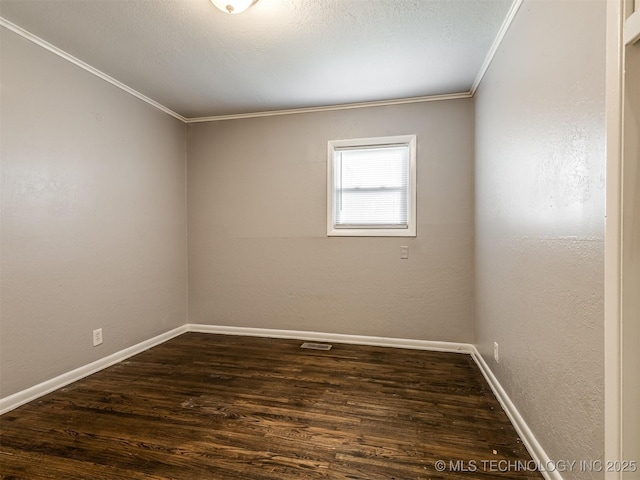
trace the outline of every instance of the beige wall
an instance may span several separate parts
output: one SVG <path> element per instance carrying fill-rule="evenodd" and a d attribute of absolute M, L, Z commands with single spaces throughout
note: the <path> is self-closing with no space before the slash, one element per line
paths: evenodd
<path fill-rule="evenodd" d="M 530 1 L 526 0 L 521 7 L 476 96 L 476 330 L 478 348 L 552 460 L 603 459 L 603 280 L 604 228 L 604 133 L 605 1 Z M 599 478 L 602 474 L 565 473 L 563 478 Z M 500 364 L 493 361 L 493 341 L 500 343 Z"/>
<path fill-rule="evenodd" d="M 193 323 L 287 329 L 477 343 L 482 353 L 552 459 L 602 459 L 602 295 L 604 200 L 604 3 L 599 1 L 563 2 L 525 1 L 474 99 L 435 102 L 196 124 L 188 127 L 189 321 Z M 186 126 L 2 28 L 1 113 L 2 208 L 1 241 L 0 396 L 5 396 L 186 323 Z M 326 147 L 329 139 L 418 134 L 418 236 L 414 238 L 326 238 Z M 103 327 L 105 344 L 91 347 L 91 330 Z M 492 361 L 492 342 L 500 342 L 501 364 Z M 410 259 L 400 260 L 400 245 L 410 246 Z M 474 172 L 476 184 L 476 241 L 474 246 Z M 477 320 L 474 325 L 474 274 Z M 477 164 L 474 171 L 474 123 Z M 581 22 L 573 21 L 579 7 Z"/>
<path fill-rule="evenodd" d="M 473 340 L 472 286 L 473 282 L 473 105 L 470 99 L 195 124 L 189 126 L 188 181 L 189 227 L 189 310 L 191 323 L 254 327 L 435 340 L 469 342 Z M 326 238 L 326 164 L 327 140 L 417 133 L 418 151 L 417 238 Z M 410 246 L 410 259 L 400 260 L 400 245 Z"/>
<path fill-rule="evenodd" d="M 1 27 L 1 99 L 2 225 L 0 350 L 1 396 L 9 395 L 186 323 L 186 199 L 185 184 L 186 128 L 178 121 Z M 103 327 L 104 344 L 92 347 L 92 329 Z"/>

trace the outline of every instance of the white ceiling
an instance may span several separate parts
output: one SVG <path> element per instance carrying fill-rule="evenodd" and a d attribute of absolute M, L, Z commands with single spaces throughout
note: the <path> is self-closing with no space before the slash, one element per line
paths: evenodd
<path fill-rule="evenodd" d="M 229 15 L 217 10 L 209 0 L 0 0 L 0 13 L 2 17 L 112 77 L 184 117 L 191 118 L 396 99 L 412 97 L 469 92 L 514 0 L 260 0 L 244 14 Z"/>

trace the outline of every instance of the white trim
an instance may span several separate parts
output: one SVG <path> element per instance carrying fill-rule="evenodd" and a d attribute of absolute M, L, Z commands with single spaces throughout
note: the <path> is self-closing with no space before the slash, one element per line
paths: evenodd
<path fill-rule="evenodd" d="M 535 437 L 533 433 L 491 370 L 474 345 L 471 353 L 470 353 L 490 387 L 530 454 L 532 458 L 541 468 L 541 473 L 546 480 L 563 480 L 561 475 L 553 466 L 554 464 Z"/>
<path fill-rule="evenodd" d="M 144 95 L 101 71 L 82 61 L 35 35 L 18 26 L 2 17 L 0 17 L 0 26 L 4 27 L 22 37 L 81 68 L 124 91 L 183 122 L 187 122 L 186 118 Z"/>
<path fill-rule="evenodd" d="M 261 337 L 268 338 L 280 338 L 387 347 L 471 354 L 474 348 L 471 344 L 394 338 L 328 333 L 305 331 L 286 330 L 193 324 L 186 324 L 86 365 L 16 393 L 0 399 L 0 416 L 20 406 L 117 363 L 187 332 Z"/>
<path fill-rule="evenodd" d="M 190 323 L 162 334 L 87 365 L 7 397 L 0 399 L 0 415 L 83 378 L 187 332 L 269 338 L 293 339 L 297 340 L 373 346 L 467 354 L 472 357 L 533 459 L 541 466 L 552 465 L 551 461 L 514 405 L 474 345 L 466 343 L 372 336 L 306 331 L 211 325 Z M 546 480 L 563 480 L 558 472 L 551 469 L 541 472 Z"/>
<path fill-rule="evenodd" d="M 272 329 L 198 324 L 187 324 L 189 332 L 258 337 L 269 338 L 276 338 L 323 342 L 328 343 L 338 343 L 422 350 L 469 354 L 474 350 L 471 344 L 451 342 L 408 339 L 331 333 L 307 331 Z"/>
<path fill-rule="evenodd" d="M 488 53 L 474 81 L 470 90 L 471 97 L 474 95 L 489 67 L 516 15 L 524 0 L 514 0 Z"/>
<path fill-rule="evenodd" d="M 167 341 L 186 332 L 188 327 L 183 325 L 174 329 L 93 362 L 16 393 L 0 399 L 0 415 L 5 413 L 65 386 L 122 361 L 128 358 Z"/>
<path fill-rule="evenodd" d="M 416 237 L 417 180 L 417 163 L 416 159 L 417 139 L 416 134 L 405 135 L 351 139 L 332 140 L 328 141 L 327 154 L 327 237 Z M 334 181 L 334 166 L 335 150 L 342 147 L 382 147 L 392 145 L 401 145 L 409 147 L 409 182 L 407 196 L 408 219 L 406 228 L 337 228 L 335 224 L 334 211 Z"/>
<path fill-rule="evenodd" d="M 622 460 L 622 389 L 621 376 L 622 372 L 621 351 L 621 310 L 622 208 L 622 189 L 623 81 L 623 66 L 624 62 L 622 37 L 623 19 L 623 8 L 622 0 L 607 1 L 606 20 L 606 86 L 605 91 L 606 113 L 606 209 L 604 267 L 604 448 L 605 460 Z M 617 480 L 622 478 L 621 472 L 609 471 L 604 473 L 607 480 Z"/>
<path fill-rule="evenodd" d="M 198 123 L 251 118 L 265 117 L 296 114 L 321 112 L 361 108 L 386 106 L 393 105 L 417 103 L 436 101 L 461 99 L 472 98 L 473 95 L 469 92 L 464 92 L 452 94 L 435 95 L 397 99 L 365 102 L 301 108 L 281 110 L 247 113 L 191 118 L 187 119 L 185 123 Z"/>
<path fill-rule="evenodd" d="M 0 25 L 43 48 L 87 71 L 143 101 L 185 123 L 197 123 L 261 117 L 332 111 L 350 109 L 406 104 L 470 98 L 474 95 L 469 92 L 404 98 L 343 104 L 269 111 L 201 117 L 187 118 L 175 112 L 86 63 L 4 18 L 0 16 Z"/>
<path fill-rule="evenodd" d="M 109 83 L 160 110 L 187 124 L 285 115 L 322 112 L 352 109 L 418 103 L 436 101 L 472 98 L 494 57 L 523 0 L 514 0 L 500 29 L 475 79 L 469 92 L 436 95 L 432 95 L 385 100 L 289 109 L 246 113 L 189 118 L 185 117 L 157 102 L 110 76 L 4 18 L 0 16 L 0 25 L 41 47 L 66 60 Z"/>
<path fill-rule="evenodd" d="M 629 46 L 634 44 L 640 40 L 640 10 L 637 10 L 626 19 L 624 27 L 624 41 L 625 45 Z"/>
<path fill-rule="evenodd" d="M 469 92 L 414 97 L 323 106 L 256 112 L 188 118 L 179 114 L 77 58 L 0 16 L 0 25 L 41 47 L 79 67 L 156 108 L 187 124 L 274 116 L 333 111 L 351 109 L 407 104 L 472 98 L 494 57 L 523 0 L 514 0 L 498 33 Z"/>

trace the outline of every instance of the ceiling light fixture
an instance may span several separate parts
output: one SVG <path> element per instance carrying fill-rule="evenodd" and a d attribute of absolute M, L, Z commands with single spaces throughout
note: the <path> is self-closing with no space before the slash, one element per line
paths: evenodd
<path fill-rule="evenodd" d="M 217 8 L 226 13 L 233 14 L 238 14 L 243 12 L 253 5 L 258 0 L 210 0 Z"/>

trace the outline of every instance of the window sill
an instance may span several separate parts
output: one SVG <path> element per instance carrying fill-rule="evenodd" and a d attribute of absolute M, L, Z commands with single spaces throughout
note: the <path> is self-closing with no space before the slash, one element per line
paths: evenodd
<path fill-rule="evenodd" d="M 346 229 L 343 228 L 339 229 L 329 229 L 327 233 L 327 237 L 416 237 L 416 233 L 415 228 L 403 229 L 371 229 L 367 228 L 351 229 Z"/>

